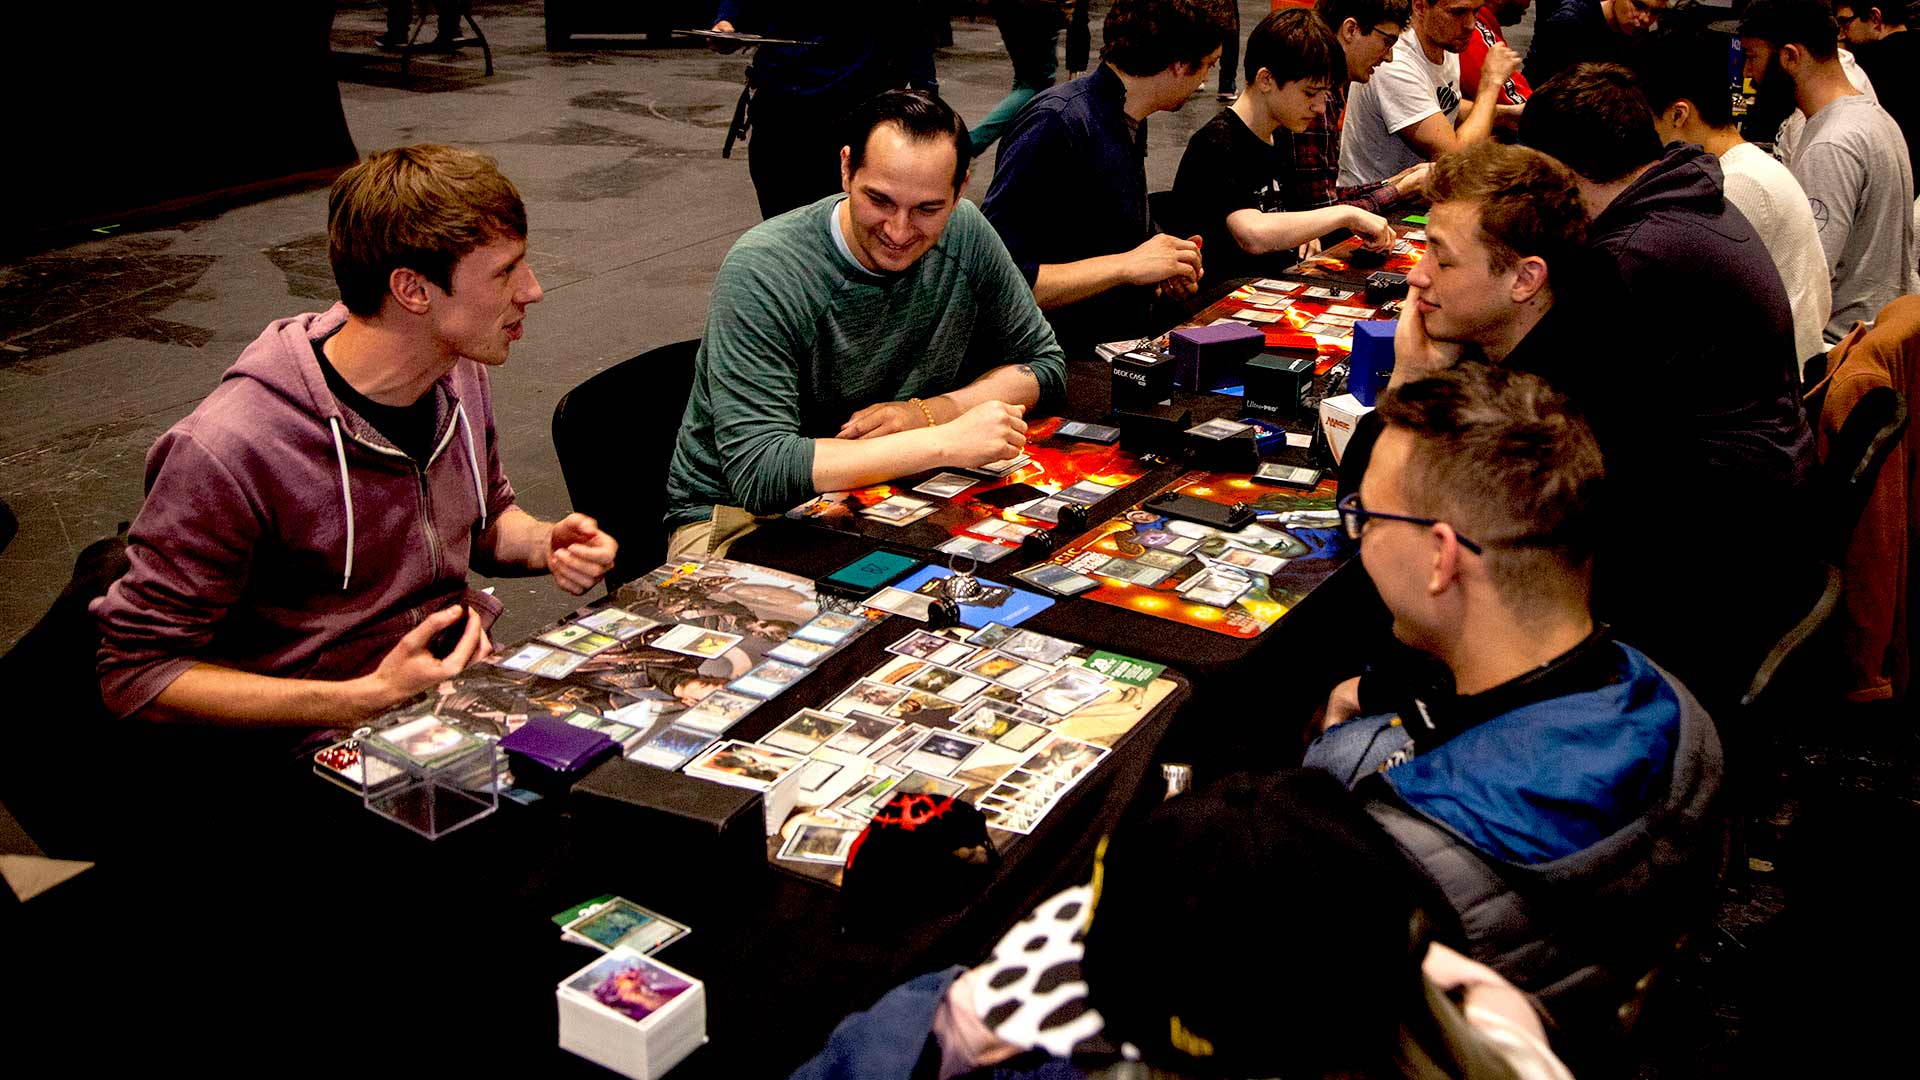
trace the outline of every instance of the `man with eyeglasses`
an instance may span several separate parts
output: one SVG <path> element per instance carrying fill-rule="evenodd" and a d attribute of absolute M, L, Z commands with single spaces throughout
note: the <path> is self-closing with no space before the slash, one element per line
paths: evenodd
<path fill-rule="evenodd" d="M 1371 674 L 1335 686 L 1304 762 L 1346 782 L 1453 905 L 1467 952 L 1539 998 L 1577 1051 L 1608 1026 L 1627 989 L 1713 901 L 1724 822 L 1718 805 L 1723 756 L 1712 722 L 1692 694 L 1645 655 L 1612 635 L 1591 613 L 1592 568 L 1601 519 L 1602 456 L 1590 430 L 1568 401 L 1537 376 L 1468 360 L 1405 382 L 1384 394 L 1377 411 L 1385 423 L 1358 491 L 1340 502 L 1341 519 L 1390 614 L 1394 637 L 1445 666 L 1439 685 L 1383 684 Z"/>
<path fill-rule="evenodd" d="M 1909 34 L 1904 3 L 1888 0 L 1887 6 L 1870 6 L 1863 0 L 1833 0 L 1833 11 L 1842 47 L 1851 49 L 1859 66 L 1875 81 L 1880 93 L 1877 101 L 1900 126 L 1908 149 L 1910 163 L 1920 159 L 1920 81 L 1913 76 L 1920 67 L 1920 35 Z"/>
<path fill-rule="evenodd" d="M 1384 251 L 1395 242 L 1395 233 L 1383 217 L 1350 204 L 1312 209 L 1287 205 L 1281 197 L 1281 178 L 1287 167 L 1274 138 L 1277 130 L 1299 131 L 1324 112 L 1332 81 L 1344 63 L 1336 35 L 1312 10 L 1290 9 L 1270 13 L 1249 33 L 1245 53 L 1246 85 L 1233 102 L 1191 137 L 1172 188 L 1184 211 L 1204 239 L 1213 271 L 1221 279 L 1280 271 L 1293 261 L 1294 249 L 1337 229 L 1346 228 L 1364 237 L 1371 248 Z"/>
<path fill-rule="evenodd" d="M 1501 87 L 1518 64 L 1516 53 L 1502 44 L 1489 49 L 1472 101 L 1462 99 L 1459 55 L 1474 34 L 1476 0 L 1413 0 L 1411 34 L 1400 37 L 1391 60 L 1351 96 L 1340 162 L 1340 184 L 1373 183 L 1410 167 L 1491 138 L 1495 119 L 1503 112 L 1517 116 L 1518 107 L 1497 104 Z"/>
<path fill-rule="evenodd" d="M 1537 88 L 1565 69 L 1582 62 L 1630 63 L 1635 40 L 1655 29 L 1670 0 L 1554 0 L 1541 8 L 1524 69 L 1525 77 Z"/>
<path fill-rule="evenodd" d="M 1298 209 L 1315 209 L 1342 203 L 1381 216 L 1396 205 L 1423 192 L 1428 165 L 1423 161 L 1375 183 L 1339 186 L 1338 175 L 1346 105 L 1352 85 L 1368 83 L 1376 69 L 1388 60 L 1409 19 L 1411 0 L 1317 0 L 1314 11 L 1334 33 L 1344 55 L 1345 77 L 1336 76 L 1329 88 L 1326 110 L 1298 133 L 1279 128 L 1274 133 L 1275 152 L 1290 164 L 1279 189 L 1282 205 Z"/>

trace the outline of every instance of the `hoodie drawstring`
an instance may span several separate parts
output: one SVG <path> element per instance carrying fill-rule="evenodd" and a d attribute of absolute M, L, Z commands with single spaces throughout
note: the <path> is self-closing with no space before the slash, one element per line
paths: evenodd
<path fill-rule="evenodd" d="M 466 446 L 471 474 L 474 482 L 480 515 L 480 531 L 483 535 L 488 530 L 487 500 L 477 461 L 477 456 L 470 426 L 462 404 L 456 404 L 456 415 L 461 427 Z"/>
<path fill-rule="evenodd" d="M 349 587 L 353 565 L 355 542 L 355 521 L 347 465 L 338 417 L 328 417 L 335 445 L 340 475 L 346 523 L 346 547 L 342 586 L 342 592 Z"/>

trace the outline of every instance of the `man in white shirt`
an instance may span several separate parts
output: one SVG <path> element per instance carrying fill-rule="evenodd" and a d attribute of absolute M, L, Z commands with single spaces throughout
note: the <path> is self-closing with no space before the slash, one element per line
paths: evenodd
<path fill-rule="evenodd" d="M 1521 106 L 1496 106 L 1501 85 L 1518 65 L 1518 56 L 1503 44 L 1490 48 L 1482 67 L 1475 99 L 1488 104 L 1482 108 L 1462 99 L 1458 55 L 1472 38 L 1478 4 L 1473 0 L 1413 0 L 1410 30 L 1396 43 L 1392 59 L 1375 71 L 1370 81 L 1351 85 L 1341 148 L 1339 183 L 1343 187 L 1377 182 L 1410 167 L 1489 138 L 1498 114 L 1517 115 Z"/>
<path fill-rule="evenodd" d="M 1808 359 L 1825 351 L 1822 334 L 1831 314 L 1832 296 L 1825 254 L 1806 194 L 1789 169 L 1741 136 L 1732 115 L 1723 64 L 1726 52 L 1725 37 L 1704 31 L 1674 31 L 1658 33 L 1640 56 L 1638 78 L 1655 115 L 1655 126 L 1663 142 L 1681 141 L 1699 145 L 1719 159 L 1726 199 L 1748 219 L 1778 270 L 1792 309 L 1796 355 L 1803 373 Z"/>

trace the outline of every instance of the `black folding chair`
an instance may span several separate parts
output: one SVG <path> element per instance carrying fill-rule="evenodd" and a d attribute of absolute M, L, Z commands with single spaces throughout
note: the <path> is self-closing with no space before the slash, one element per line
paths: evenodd
<path fill-rule="evenodd" d="M 610 590 L 658 566 L 666 554 L 666 477 L 693 379 L 695 358 L 701 342 L 697 338 L 655 348 L 598 373 L 566 393 L 556 405 L 553 418 L 553 442 L 573 508 L 592 517 L 620 543 L 615 565 L 605 580 Z M 621 432 L 621 453 L 608 454 L 607 432 Z"/>

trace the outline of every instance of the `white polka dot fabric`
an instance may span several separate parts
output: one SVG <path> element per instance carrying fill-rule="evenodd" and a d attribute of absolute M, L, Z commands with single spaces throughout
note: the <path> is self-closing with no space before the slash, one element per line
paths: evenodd
<path fill-rule="evenodd" d="M 1025 1049 L 1040 1049 L 1055 1057 L 1070 1057 L 1077 1047 L 1101 1034 L 1105 1022 L 1089 1004 L 1080 964 L 1084 955 L 1083 934 L 1094 895 L 1089 884 L 1070 888 L 1049 899 L 1003 937 L 987 962 L 976 969 L 974 1012 L 1001 1040 Z"/>

